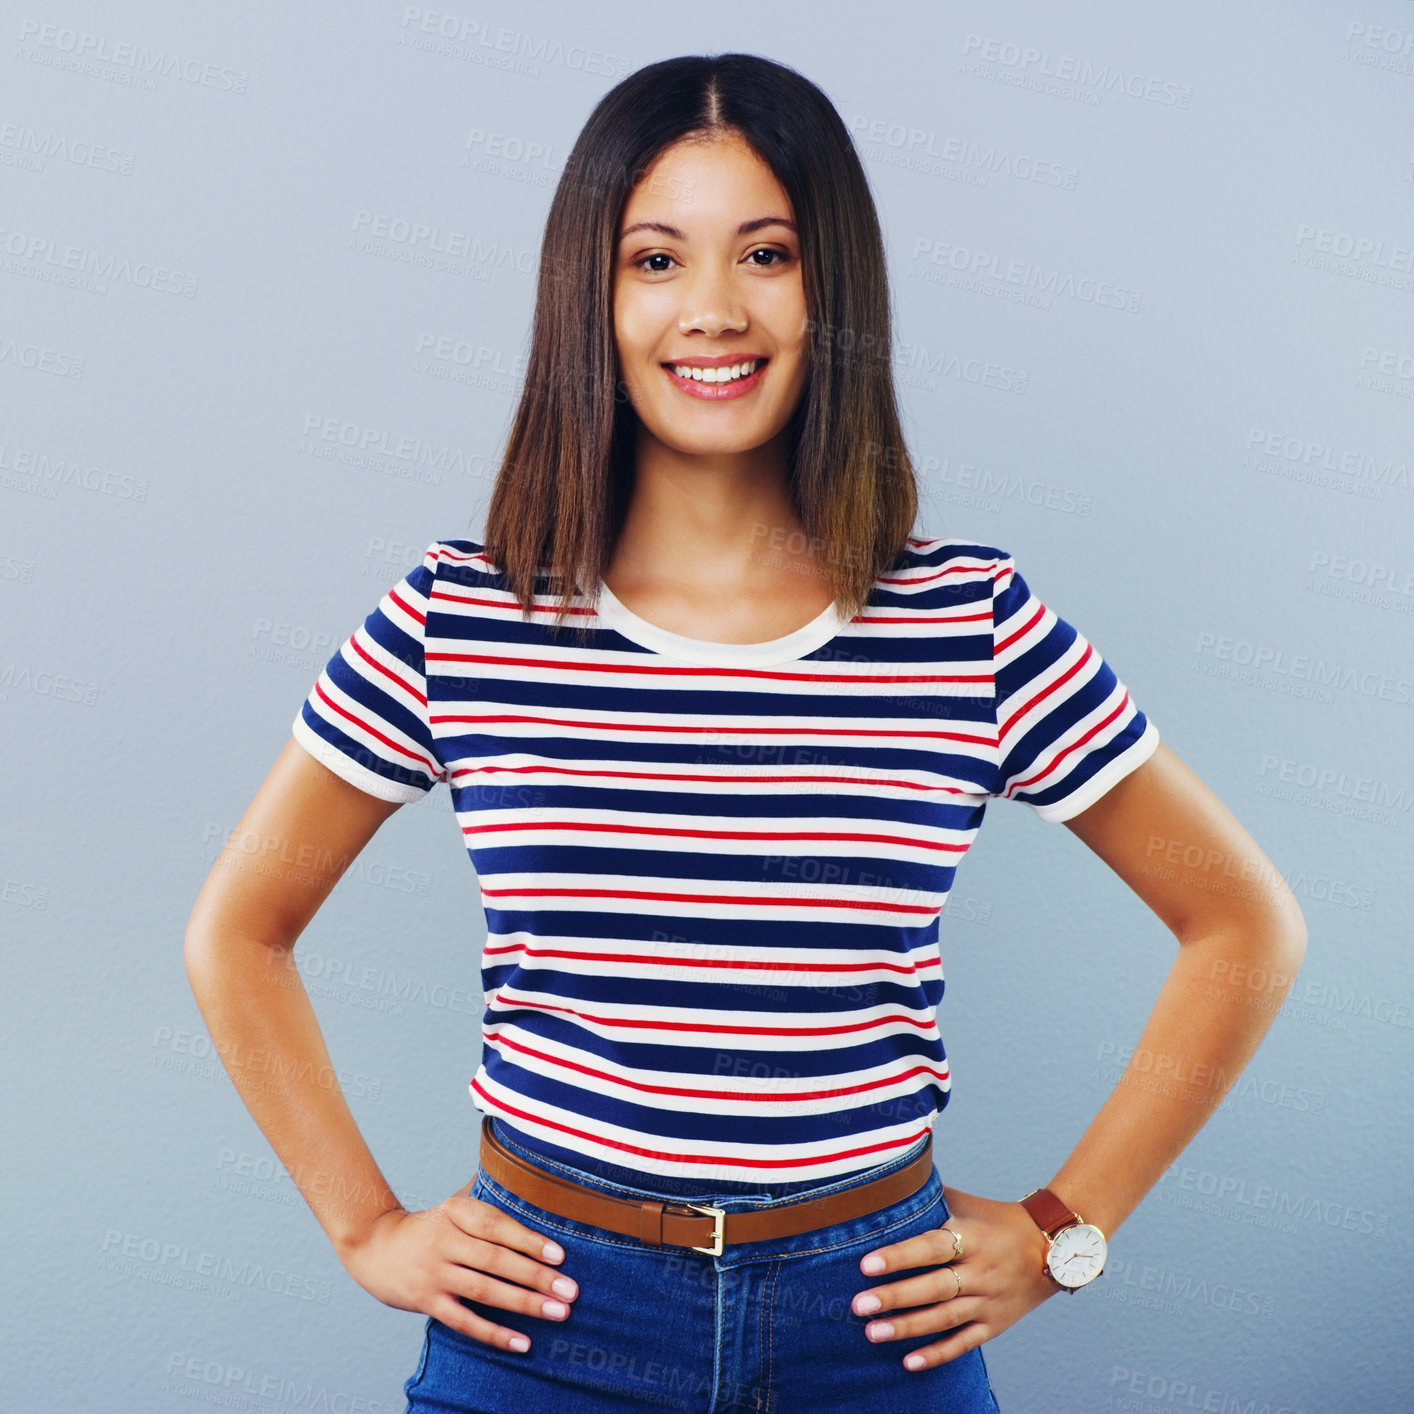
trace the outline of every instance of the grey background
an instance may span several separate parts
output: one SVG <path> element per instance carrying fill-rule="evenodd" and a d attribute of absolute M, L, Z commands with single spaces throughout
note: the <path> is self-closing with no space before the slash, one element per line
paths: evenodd
<path fill-rule="evenodd" d="M 556 172 L 595 100 L 627 71 L 671 54 L 749 49 L 794 65 L 825 89 L 857 134 L 887 232 L 908 433 L 926 472 L 922 532 L 970 535 L 1012 551 L 1034 589 L 1104 652 L 1171 747 L 1213 787 L 1288 877 L 1310 924 L 1303 974 L 1242 1083 L 1113 1241 L 1112 1267 L 1086 1294 L 1048 1303 L 985 1348 L 1003 1410 L 1414 1410 L 1407 1169 L 1414 992 L 1406 892 L 1414 818 L 1414 492 L 1409 475 L 1414 387 L 1414 7 L 1407 3 L 914 4 L 669 7 L 481 4 L 434 11 L 373 2 L 201 7 L 30 2 L 0 7 L 0 715 L 5 787 L 0 916 L 11 973 L 4 995 L 3 1407 L 16 1410 L 397 1409 L 420 1348 L 422 1318 L 381 1306 L 348 1279 L 215 1061 L 181 966 L 182 931 L 203 876 L 288 735 L 290 719 L 330 652 L 434 538 L 478 535 L 528 336 L 536 252 Z M 1052 1174 L 1106 1096 L 1175 947 L 1164 927 L 1068 831 L 996 802 L 944 917 L 944 1033 L 956 1089 L 934 1135 L 946 1183 L 1011 1198 Z M 388 821 L 301 941 L 301 964 L 360 1126 L 407 1204 L 439 1202 L 474 1172 L 481 910 L 445 790 Z M 461 45 L 424 33 L 418 13 L 469 29 Z M 1093 1010 L 1054 1009 L 1083 982 Z"/>

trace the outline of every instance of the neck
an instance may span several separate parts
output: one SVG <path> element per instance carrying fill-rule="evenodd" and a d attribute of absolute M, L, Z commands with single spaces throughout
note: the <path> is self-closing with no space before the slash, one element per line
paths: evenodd
<path fill-rule="evenodd" d="M 656 584 L 711 585 L 722 591 L 748 591 L 772 578 L 771 558 L 794 536 L 795 558 L 801 558 L 801 524 L 789 489 L 785 442 L 783 436 L 744 452 L 700 455 L 683 453 L 653 438 L 640 424 L 637 439 L 633 490 L 607 576 L 625 587 Z"/>

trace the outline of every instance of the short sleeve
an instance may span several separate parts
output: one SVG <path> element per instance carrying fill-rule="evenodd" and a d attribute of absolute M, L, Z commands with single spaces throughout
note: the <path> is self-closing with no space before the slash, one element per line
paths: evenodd
<path fill-rule="evenodd" d="M 1087 639 L 1034 595 L 1008 555 L 1000 555 L 994 582 L 993 613 L 995 706 L 998 740 L 998 775 L 991 793 L 1000 798 L 1024 801 L 1045 821 L 1065 821 L 1085 809 L 1154 753 L 1160 736 L 1106 661 Z"/>
<path fill-rule="evenodd" d="M 436 783 L 447 779 L 447 771 L 436 755 L 429 725 L 425 672 L 425 624 L 438 568 L 441 542 L 432 543 L 420 564 L 392 586 L 329 660 L 303 702 L 291 726 L 294 739 L 330 770 L 366 793 L 388 801 L 406 803 L 423 798 Z"/>

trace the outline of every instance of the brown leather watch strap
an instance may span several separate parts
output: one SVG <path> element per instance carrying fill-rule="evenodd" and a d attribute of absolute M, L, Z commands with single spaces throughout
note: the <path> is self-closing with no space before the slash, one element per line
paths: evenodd
<path fill-rule="evenodd" d="M 481 1167 L 496 1183 L 534 1205 L 562 1216 L 630 1236 L 650 1246 L 678 1246 L 720 1250 L 723 1244 L 759 1241 L 797 1234 L 862 1216 L 909 1196 L 923 1186 L 933 1169 L 932 1137 L 911 1163 L 873 1182 L 814 1199 L 783 1203 L 767 1209 L 726 1213 L 693 1211 L 687 1202 L 623 1199 L 582 1186 L 538 1167 L 503 1145 L 495 1135 L 488 1115 L 483 1115 L 481 1131 Z"/>
<path fill-rule="evenodd" d="M 1045 1235 L 1053 1239 L 1058 1230 L 1079 1221 L 1078 1216 L 1048 1188 L 1040 1188 L 1029 1194 L 1020 1201 Z"/>

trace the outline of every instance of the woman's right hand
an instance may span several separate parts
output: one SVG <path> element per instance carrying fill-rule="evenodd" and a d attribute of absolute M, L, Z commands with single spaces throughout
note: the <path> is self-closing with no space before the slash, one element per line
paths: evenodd
<path fill-rule="evenodd" d="M 377 1217 L 357 1245 L 339 1253 L 343 1265 L 360 1285 L 383 1303 L 396 1308 L 424 1313 L 467 1337 L 508 1350 L 529 1350 L 529 1337 L 477 1315 L 456 1298 L 466 1297 L 480 1304 L 557 1320 L 565 1320 L 578 1289 L 573 1280 L 543 1263 L 564 1260 L 560 1246 L 484 1200 L 470 1198 L 468 1188 L 424 1212 L 395 1208 Z"/>

